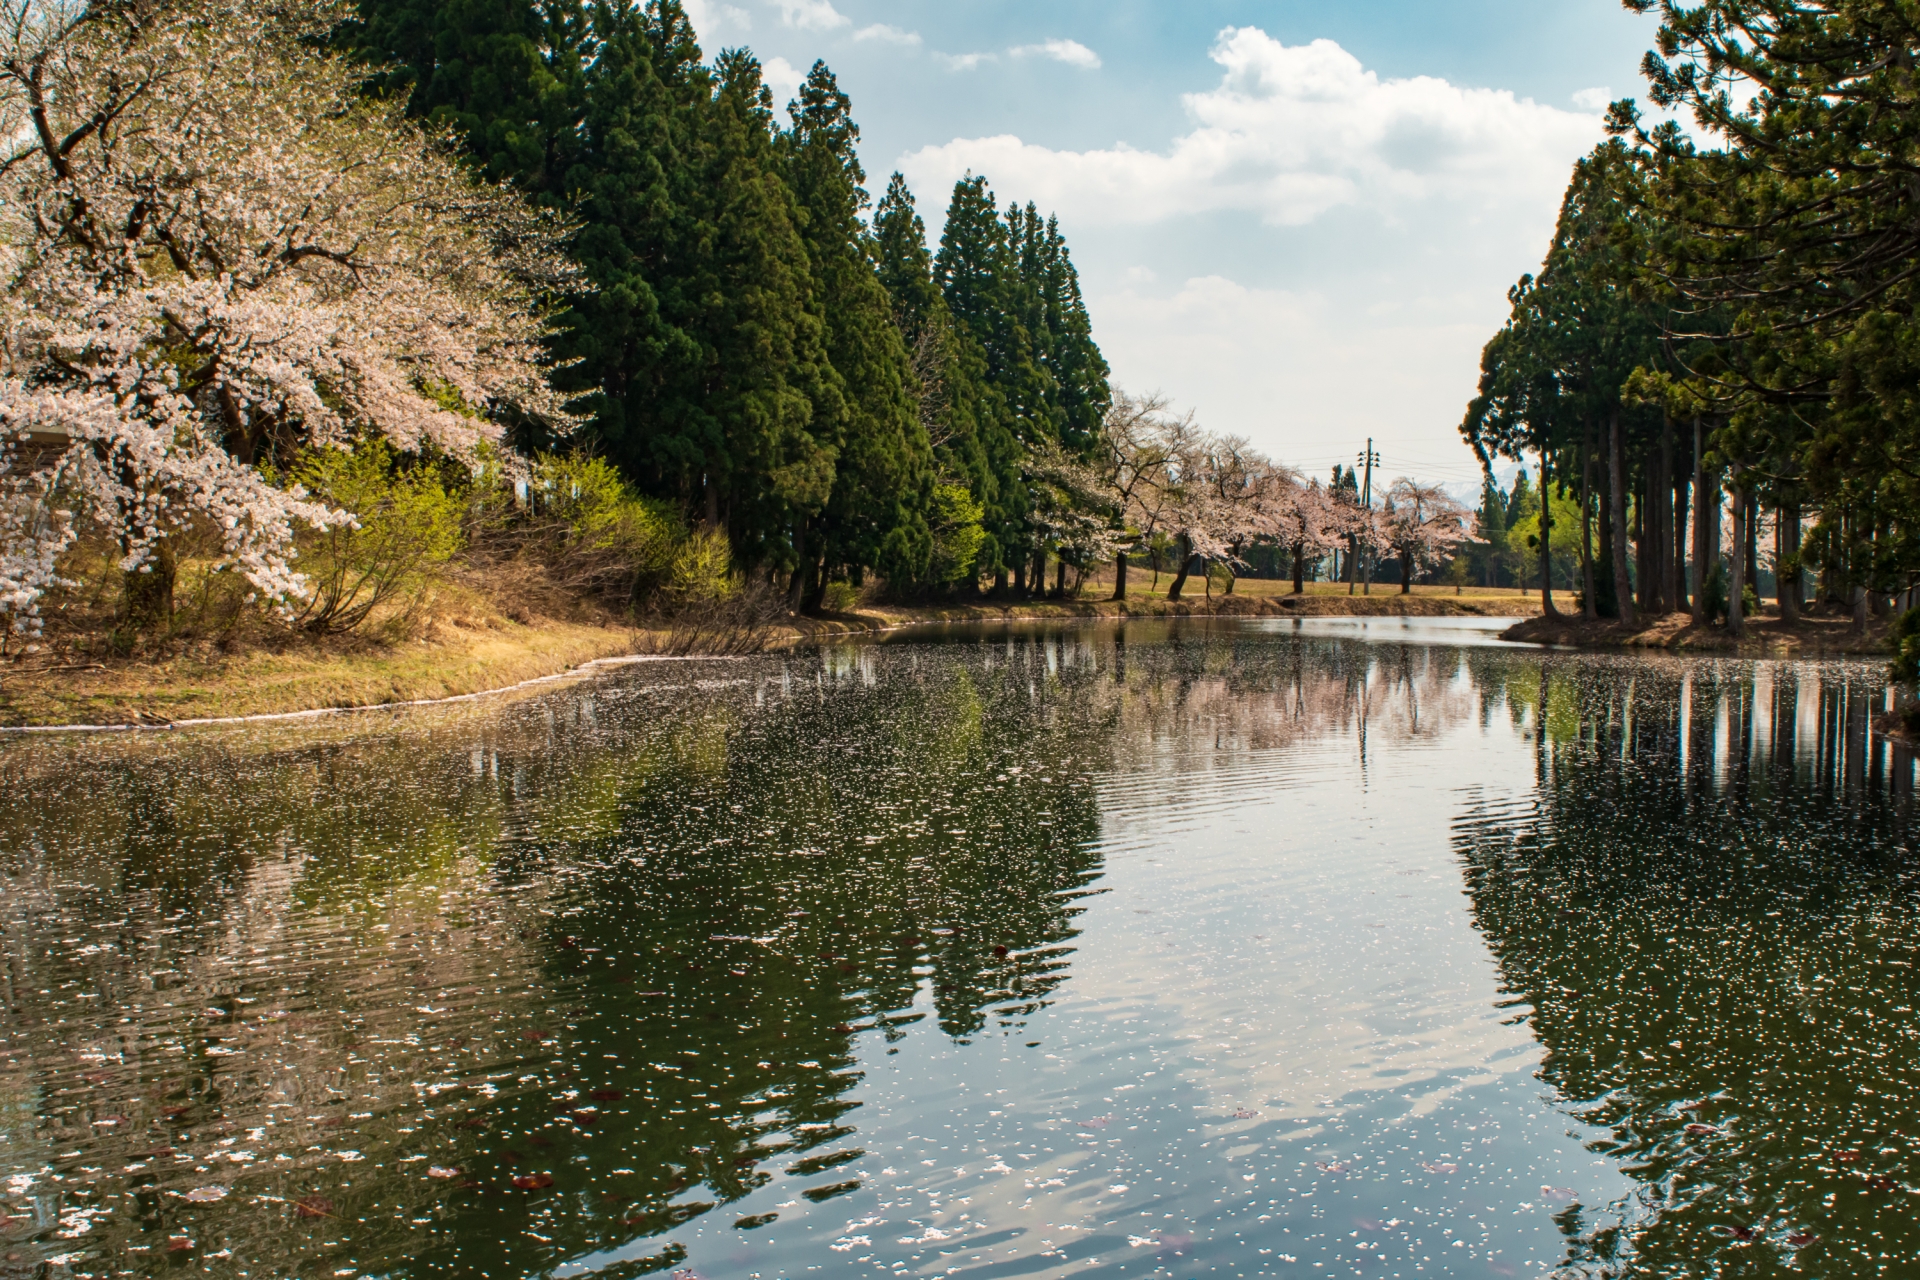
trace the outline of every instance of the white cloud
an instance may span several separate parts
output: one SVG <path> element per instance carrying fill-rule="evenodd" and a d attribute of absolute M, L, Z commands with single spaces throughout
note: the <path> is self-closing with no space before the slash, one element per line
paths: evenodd
<path fill-rule="evenodd" d="M 1154 288 L 1134 270 L 1115 288 L 1094 288 L 1089 297 L 1099 340 L 1121 384 L 1132 390 L 1159 390 L 1214 429 L 1243 433 L 1288 462 L 1321 477 L 1373 435 L 1391 475 L 1414 474 L 1430 480 L 1471 482 L 1476 467 L 1453 433 L 1477 377 L 1479 351 L 1503 307 L 1475 306 L 1476 299 L 1442 295 L 1411 301 L 1394 315 L 1366 317 L 1341 293 L 1250 287 L 1219 275 L 1189 279 L 1176 288 Z"/>
<path fill-rule="evenodd" d="M 901 166 L 924 190 L 940 189 L 968 170 L 990 174 L 998 185 L 1084 223 L 1150 223 L 1181 215 L 1224 210 L 1247 211 L 1282 227 L 1309 224 L 1335 208 L 1358 205 L 1399 218 L 1416 203 L 1443 198 L 1496 213 L 1543 200 L 1555 208 L 1572 162 L 1601 136 L 1594 116 L 1545 106 L 1500 90 L 1464 88 L 1433 77 L 1383 80 L 1333 41 L 1289 47 L 1253 27 L 1224 30 L 1210 54 L 1225 72 L 1217 88 L 1185 97 L 1187 111 L 1197 127 L 1164 152 L 1139 150 L 1122 143 L 1106 150 L 1058 151 L 1009 136 L 956 140 L 906 155 Z"/>
<path fill-rule="evenodd" d="M 1008 51 L 1014 57 L 1041 56 L 1071 65 L 1088 69 L 1097 69 L 1102 65 L 1099 56 L 1087 47 L 1072 39 L 1050 39 L 1041 43 L 1016 47 Z"/>
<path fill-rule="evenodd" d="M 772 89 L 777 100 L 787 100 L 793 97 L 805 79 L 805 74 L 782 57 L 776 56 L 766 61 L 762 68 L 762 80 Z"/>
<path fill-rule="evenodd" d="M 696 33 L 703 42 L 710 42 L 716 37 L 730 31 L 745 32 L 752 28 L 751 16 L 740 8 L 715 0 L 684 0 L 684 6 Z"/>
<path fill-rule="evenodd" d="M 851 20 L 836 9 L 830 0 L 777 0 L 784 25 L 809 30 L 829 30 L 849 25 Z"/>
<path fill-rule="evenodd" d="M 1597 112 L 1604 111 L 1613 102 L 1612 92 L 1609 87 L 1595 87 L 1579 90 L 1571 95 L 1571 101 L 1577 106 L 1585 110 Z"/>
<path fill-rule="evenodd" d="M 997 61 L 997 54 L 976 52 L 964 54 L 941 54 L 937 56 L 953 70 L 960 71 L 974 70 L 984 62 Z"/>
<path fill-rule="evenodd" d="M 855 32 L 853 38 L 857 41 L 877 41 L 918 47 L 922 38 L 916 33 L 886 24 L 873 24 Z"/>

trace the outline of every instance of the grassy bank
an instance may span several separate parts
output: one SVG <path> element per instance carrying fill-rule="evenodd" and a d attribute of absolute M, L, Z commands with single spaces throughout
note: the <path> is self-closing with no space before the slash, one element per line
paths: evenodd
<path fill-rule="evenodd" d="M 384 640 L 353 636 L 319 640 L 288 636 L 276 643 L 182 645 L 158 654 L 119 658 L 98 649 L 48 644 L 0 662 L 0 726 L 167 724 L 183 721 L 420 701 L 486 692 L 569 672 L 598 659 L 667 650 L 674 639 L 668 632 L 642 629 L 589 613 L 554 619 L 518 608 L 501 611 L 483 607 L 471 593 L 455 608 L 442 608 L 406 639 Z M 1349 596 L 1344 586 L 1311 583 L 1307 594 L 1291 597 L 1289 583 L 1241 581 L 1232 596 L 1194 581 L 1179 602 L 1147 578 L 1131 586 L 1128 600 L 1112 601 L 1110 583 L 1089 582 L 1078 599 L 1023 602 L 986 600 L 923 606 L 874 605 L 817 619 L 803 618 L 767 628 L 756 643 L 775 648 L 827 637 L 939 622 L 1181 616 L 1521 616 L 1539 610 L 1538 600 L 1517 592 L 1425 587 L 1403 597 L 1394 586 Z"/>

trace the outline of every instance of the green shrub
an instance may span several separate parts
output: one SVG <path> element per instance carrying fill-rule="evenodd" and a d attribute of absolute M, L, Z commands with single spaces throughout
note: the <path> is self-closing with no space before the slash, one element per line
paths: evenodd
<path fill-rule="evenodd" d="M 1729 596 L 1726 567 L 1723 561 L 1716 560 L 1708 572 L 1704 588 L 1706 618 L 1709 623 L 1725 621 Z"/>
<path fill-rule="evenodd" d="M 1888 643 L 1894 655 L 1890 673 L 1893 680 L 1912 690 L 1920 685 L 1920 607 L 1902 613 L 1895 620 L 1890 629 Z"/>
<path fill-rule="evenodd" d="M 975 574 L 986 550 L 988 536 L 982 525 L 985 510 L 973 498 L 968 489 L 958 485 L 943 484 L 935 487 L 927 521 L 933 537 L 933 546 L 926 573 L 927 585 L 936 590 L 949 590 L 964 583 Z"/>
<path fill-rule="evenodd" d="M 295 621 L 310 632 L 335 633 L 358 629 L 382 606 L 397 606 L 396 622 L 407 618 L 464 544 L 464 496 L 448 489 L 436 465 L 402 460 L 383 439 L 359 441 L 352 449 L 321 449 L 307 456 L 292 475 L 321 501 L 350 513 L 354 519 L 302 538 L 300 566 L 313 590 Z"/>
<path fill-rule="evenodd" d="M 620 599 L 631 605 L 659 589 L 684 590 L 689 574 L 699 578 L 703 570 L 684 562 L 687 539 L 683 523 L 668 505 L 635 494 L 605 459 L 582 456 L 547 455 L 537 458 L 525 483 L 527 510 L 515 526 L 518 539 L 549 564 L 564 583 L 574 589 Z M 695 554 L 695 559 L 712 554 L 710 548 Z"/>
<path fill-rule="evenodd" d="M 730 543 L 725 531 L 703 527 L 694 531 L 679 544 L 671 560 L 666 594 L 670 603 L 681 607 L 725 599 L 732 593 L 733 581 Z"/>
<path fill-rule="evenodd" d="M 859 605 L 859 592 L 847 581 L 833 581 L 827 585 L 823 599 L 823 608 L 826 612 L 837 613 L 845 613 L 853 611 Z"/>

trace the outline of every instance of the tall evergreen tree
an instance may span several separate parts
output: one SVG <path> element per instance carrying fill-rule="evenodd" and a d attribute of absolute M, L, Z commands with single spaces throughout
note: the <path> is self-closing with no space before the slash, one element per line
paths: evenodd
<path fill-rule="evenodd" d="M 872 565 L 894 576 L 911 579 L 924 570 L 932 548 L 925 515 L 931 483 L 928 441 L 912 396 L 912 369 L 902 332 L 894 322 L 892 303 L 877 272 L 867 229 L 859 219 L 869 202 L 855 148 L 859 135 L 849 101 L 824 63 L 816 62 L 791 108 L 792 130 L 783 138 L 787 174 L 802 212 L 815 300 L 823 311 L 835 397 L 815 406 L 814 435 L 831 439 L 838 461 L 833 486 L 806 561 L 816 602 L 829 571 Z"/>
<path fill-rule="evenodd" d="M 592 55 L 594 18 L 581 0 L 357 0 L 353 17 L 336 32 L 336 46 L 370 64 L 369 88 L 385 96 L 404 98 L 409 113 L 458 132 L 476 166 L 489 180 L 509 180 L 544 204 L 560 204 L 565 196 L 563 179 L 575 158 L 587 70 Z"/>

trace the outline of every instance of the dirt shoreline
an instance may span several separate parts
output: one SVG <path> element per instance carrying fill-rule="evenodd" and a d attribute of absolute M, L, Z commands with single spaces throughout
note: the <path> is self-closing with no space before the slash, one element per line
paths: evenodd
<path fill-rule="evenodd" d="M 323 646 L 298 644 L 227 652 L 211 645 L 190 646 L 158 658 L 123 658 L 50 649 L 0 660 L 0 731 L 168 727 L 185 723 L 291 716 L 429 703 L 497 694 L 588 673 L 596 663 L 659 653 L 672 638 L 666 633 L 589 621 L 468 619 L 435 621 L 421 638 L 387 643 L 370 641 Z M 767 648 L 788 648 L 835 636 L 882 632 L 920 625 L 1005 621 L 1191 617 L 1372 616 L 1519 616 L 1532 602 L 1517 598 L 1384 593 L 1350 597 L 1329 592 L 1298 597 L 1247 593 L 1171 601 L 1148 594 L 1135 599 L 968 603 L 939 606 L 883 606 L 818 618 L 798 618 L 770 630 Z"/>
<path fill-rule="evenodd" d="M 1745 638 L 1735 639 L 1721 626 L 1695 626 L 1687 614 L 1670 614 L 1651 619 L 1641 627 L 1630 628 L 1616 620 L 1589 620 L 1575 615 L 1556 618 L 1541 615 L 1528 618 L 1500 633 L 1503 640 L 1552 646 L 1594 649 L 1654 649 L 1751 657 L 1819 658 L 1845 656 L 1885 657 L 1887 653 L 1887 623 L 1875 619 L 1864 635 L 1855 633 L 1851 618 L 1834 616 L 1805 617 L 1790 625 L 1771 614 L 1750 621 Z"/>

